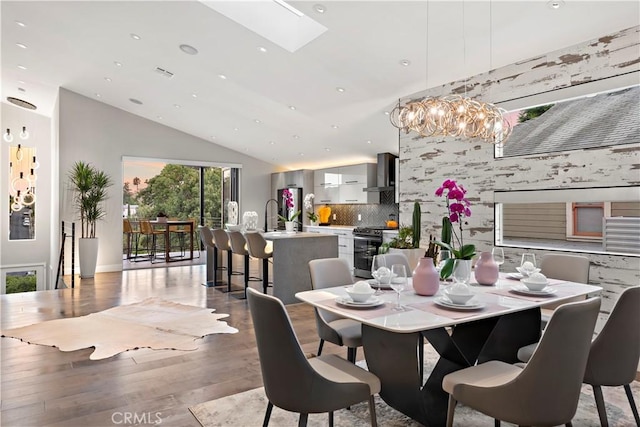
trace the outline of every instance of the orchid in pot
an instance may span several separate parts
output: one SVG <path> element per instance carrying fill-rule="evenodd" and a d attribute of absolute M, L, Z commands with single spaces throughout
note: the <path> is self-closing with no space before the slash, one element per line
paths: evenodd
<path fill-rule="evenodd" d="M 314 224 L 317 223 L 318 219 L 318 215 L 314 212 L 313 207 L 313 200 L 316 196 L 312 193 L 309 193 L 305 195 L 304 200 L 304 207 L 307 211 L 307 218 L 309 219 L 310 223 Z"/>
<path fill-rule="evenodd" d="M 464 220 L 471 216 L 470 203 L 466 197 L 467 190 L 460 184 L 453 180 L 447 179 L 442 184 L 435 192 L 436 196 L 445 198 L 447 209 L 447 215 L 442 218 L 442 228 L 441 241 L 436 243 L 443 248 L 449 250 L 452 257 L 446 260 L 440 272 L 441 279 L 448 278 L 453 272 L 455 259 L 462 260 L 470 260 L 474 257 L 476 252 L 475 245 L 471 244 L 464 244 L 463 237 L 463 225 L 468 223 Z M 458 230 L 456 231 L 453 224 L 458 224 Z"/>
<path fill-rule="evenodd" d="M 278 215 L 279 219 L 285 222 L 285 226 L 288 231 L 293 231 L 293 223 L 300 214 L 301 212 L 300 210 L 294 211 L 295 206 L 294 205 L 293 195 L 290 190 L 284 189 L 282 192 L 282 196 L 284 204 L 284 211 L 287 216 Z"/>

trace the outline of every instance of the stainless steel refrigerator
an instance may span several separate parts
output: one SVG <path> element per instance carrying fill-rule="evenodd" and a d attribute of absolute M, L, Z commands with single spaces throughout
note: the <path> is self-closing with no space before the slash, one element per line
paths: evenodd
<path fill-rule="evenodd" d="M 298 231 L 302 231 L 302 224 L 304 216 L 303 193 L 303 189 L 301 188 L 291 187 L 293 188 L 286 188 L 291 192 L 294 206 L 291 208 L 286 207 L 283 197 L 283 192 L 285 189 L 277 189 L 278 215 L 288 218 L 297 211 L 301 212 L 295 220 L 296 223 L 294 229 Z M 283 220 L 278 220 L 278 229 L 284 229 L 285 227 Z"/>

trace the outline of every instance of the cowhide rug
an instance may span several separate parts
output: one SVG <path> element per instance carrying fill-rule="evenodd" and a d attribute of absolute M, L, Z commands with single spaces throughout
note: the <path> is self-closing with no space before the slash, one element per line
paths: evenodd
<path fill-rule="evenodd" d="M 186 305 L 155 298 L 148 298 L 140 302 L 121 306 L 79 317 L 53 320 L 13 329 L 3 330 L 1 336 L 15 338 L 30 343 L 57 347 L 62 351 L 73 351 L 95 346 L 95 350 L 90 356 L 91 361 L 107 358 L 128 350 L 145 347 L 153 349 L 197 350 L 196 340 L 210 334 L 219 333 L 235 333 L 239 331 L 219 319 L 228 317 L 228 314 L 213 314 L 214 309 Z"/>
<path fill-rule="evenodd" d="M 242 427 L 262 425 L 268 402 L 263 387 L 241 393 L 202 403 L 188 408 L 203 427 Z M 623 387 L 602 387 L 610 426 L 615 427 L 631 427 L 636 426 Z M 599 427 L 600 423 L 591 386 L 583 385 L 577 410 L 572 423 L 577 427 Z M 417 427 L 422 425 L 387 405 L 377 394 L 375 400 L 378 425 L 386 427 Z M 351 406 L 350 410 L 343 409 L 335 412 L 334 426 L 339 427 L 370 427 L 368 404 L 364 402 Z M 458 404 L 455 412 L 454 425 L 461 427 L 494 427 L 493 419 L 468 407 Z M 274 407 L 269 425 L 278 427 L 297 425 L 299 415 Z M 425 375 L 431 370 L 437 360 L 437 355 L 430 345 L 425 345 Z M 308 427 L 320 427 L 328 425 L 328 414 L 309 414 Z M 631 386 L 637 402 L 640 397 L 640 383 L 636 380 Z M 513 427 L 511 423 L 502 422 L 502 426 Z M 361 361 L 357 364 L 366 369 L 366 363 Z"/>

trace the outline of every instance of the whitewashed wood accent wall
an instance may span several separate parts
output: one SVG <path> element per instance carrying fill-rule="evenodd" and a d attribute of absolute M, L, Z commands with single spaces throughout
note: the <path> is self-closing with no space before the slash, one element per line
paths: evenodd
<path fill-rule="evenodd" d="M 456 179 L 468 189 L 467 195 L 472 204 L 472 215 L 465 229 L 465 242 L 474 243 L 478 251 L 490 251 L 494 241 L 494 190 L 560 189 L 630 185 L 640 185 L 639 144 L 506 158 L 494 158 L 493 146 L 486 142 L 437 137 L 418 137 L 413 132 L 407 135 L 401 133 L 399 143 L 400 169 L 400 222 L 410 224 L 414 200 L 420 201 L 422 210 L 422 246 L 425 247 L 431 233 L 439 238 L 441 218 L 446 212 L 444 201 L 433 194 L 446 178 Z M 483 74 L 418 93 L 401 100 L 401 104 L 410 99 L 451 94 L 463 94 L 466 83 L 468 96 L 496 103 L 631 72 L 639 73 L 640 67 L 640 27 L 635 27 L 614 34 L 494 70 Z M 586 254 L 591 260 L 590 283 L 604 287 L 602 311 L 597 328 L 598 332 L 623 288 L 640 284 L 640 259 L 635 257 L 593 254 Z M 525 249 L 517 248 L 505 248 L 506 261 L 503 270 L 513 270 Z M 533 250 L 538 259 L 548 251 Z M 524 100 L 522 107 L 532 106 Z"/>

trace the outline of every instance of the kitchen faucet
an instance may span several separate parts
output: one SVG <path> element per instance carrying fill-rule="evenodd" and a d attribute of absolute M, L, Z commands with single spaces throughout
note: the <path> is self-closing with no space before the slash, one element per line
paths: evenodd
<path fill-rule="evenodd" d="M 265 214 L 264 227 L 264 231 L 266 232 L 269 230 L 267 229 L 268 223 L 268 206 L 269 202 L 273 201 L 276 202 L 277 205 L 278 201 L 278 200 L 272 198 L 267 201 L 265 205 Z"/>

